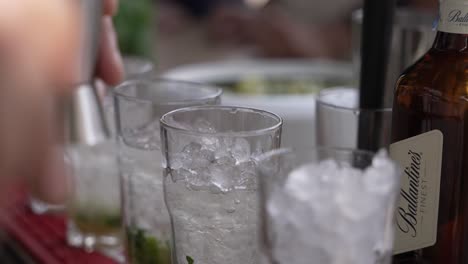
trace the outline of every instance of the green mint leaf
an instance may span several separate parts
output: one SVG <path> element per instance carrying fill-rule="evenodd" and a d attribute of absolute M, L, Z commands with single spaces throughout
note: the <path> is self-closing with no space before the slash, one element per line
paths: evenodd
<path fill-rule="evenodd" d="M 193 264 L 194 262 L 193 258 L 189 257 L 191 256 L 186 256 L 186 261 L 187 259 L 188 264 Z"/>

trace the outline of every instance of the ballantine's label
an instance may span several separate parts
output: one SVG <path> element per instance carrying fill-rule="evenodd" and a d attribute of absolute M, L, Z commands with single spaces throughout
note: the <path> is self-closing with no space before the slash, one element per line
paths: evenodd
<path fill-rule="evenodd" d="M 395 143 L 390 146 L 390 155 L 401 167 L 403 171 L 401 181 L 401 187 L 395 215 L 395 223 L 396 229 L 394 251 L 395 254 L 411 251 L 431 246 L 435 244 L 437 240 L 437 227 L 439 199 L 442 158 L 443 134 L 438 130 L 434 130 L 429 132 L 401 141 Z"/>
<path fill-rule="evenodd" d="M 460 34 L 468 34 L 468 0 L 441 0 L 439 10 L 439 17 L 438 30 L 444 32 Z"/>

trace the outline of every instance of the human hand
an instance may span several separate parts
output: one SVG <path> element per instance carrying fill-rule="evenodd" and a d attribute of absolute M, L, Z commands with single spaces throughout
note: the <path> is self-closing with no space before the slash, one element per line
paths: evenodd
<path fill-rule="evenodd" d="M 69 93 L 75 81 L 75 69 L 79 39 L 80 22 L 77 13 L 76 1 L 52 0 L 43 1 L 31 0 L 0 0 L 0 72 L 0 186 L 17 176 L 24 176 L 37 188 L 36 193 L 40 198 L 52 203 L 62 203 L 68 191 L 64 188 L 67 184 L 64 171 L 62 151 L 58 146 L 62 128 L 57 126 L 60 122 L 58 105 L 61 97 Z M 111 17 L 117 10 L 118 0 L 106 0 L 102 22 L 102 35 L 100 45 L 100 53 L 97 65 L 97 75 L 109 84 L 117 84 L 122 78 L 123 68 L 114 33 Z"/>

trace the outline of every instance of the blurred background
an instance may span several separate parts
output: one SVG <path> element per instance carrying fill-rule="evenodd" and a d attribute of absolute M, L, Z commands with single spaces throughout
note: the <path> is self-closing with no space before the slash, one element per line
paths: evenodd
<path fill-rule="evenodd" d="M 359 81 L 360 47 L 362 16 L 360 10 L 363 0 L 157 0 L 122 0 L 116 21 L 120 46 L 124 54 L 150 58 L 155 62 L 159 75 L 168 78 L 214 84 L 224 88 L 223 104 L 261 108 L 281 115 L 285 121 L 282 146 L 306 149 L 315 146 L 315 128 L 315 97 L 320 90 L 333 87 L 356 87 Z M 433 27 L 437 14 L 437 0 L 399 0 L 394 26 L 391 60 L 389 65 L 385 101 L 386 107 L 391 107 L 395 81 L 402 71 L 427 51 L 433 41 L 435 34 Z"/>
<path fill-rule="evenodd" d="M 248 58 L 324 58 L 333 60 L 350 61 L 352 57 L 352 13 L 361 7 L 362 0 L 333 0 L 327 1 L 309 0 L 152 0 L 121 0 L 119 13 L 115 20 L 117 25 L 120 46 L 125 55 L 150 56 L 155 59 L 162 72 L 182 65 L 219 60 L 236 60 Z M 437 13 L 437 0 L 399 0 L 397 5 L 401 8 L 407 7 L 425 12 Z"/>
<path fill-rule="evenodd" d="M 356 87 L 359 80 L 360 46 L 362 16 L 359 11 L 363 0 L 139 0 L 120 0 L 119 12 L 115 19 L 119 45 L 124 56 L 148 59 L 155 63 L 157 75 L 168 78 L 201 82 L 220 86 L 224 88 L 223 104 L 254 107 L 274 112 L 284 118 L 283 146 L 296 148 L 299 153 L 315 145 L 315 101 L 317 93 L 323 89 L 335 87 Z M 394 27 L 386 101 L 387 107 L 391 106 L 394 83 L 403 69 L 424 54 L 433 42 L 434 35 L 433 24 L 437 16 L 437 0 L 399 0 Z M 0 244 L 0 263 L 33 263 L 23 249 L 14 242 Z M 22 219 L 19 223 L 42 238 L 41 230 L 33 228 L 39 218 L 23 218 L 25 209 L 13 208 L 12 213 Z M 16 230 L 18 223 L 0 218 L 3 225 L 17 237 L 29 237 L 20 230 Z M 54 232 L 65 226 L 51 215 L 48 221 L 55 224 Z M 10 241 L 7 234 L 0 233 L 0 241 Z M 40 253 L 41 249 L 28 248 Z"/>

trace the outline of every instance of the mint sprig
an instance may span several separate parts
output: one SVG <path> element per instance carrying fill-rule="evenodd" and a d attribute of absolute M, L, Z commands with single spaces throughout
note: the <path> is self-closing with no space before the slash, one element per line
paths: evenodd
<path fill-rule="evenodd" d="M 171 262 L 170 246 L 168 242 L 159 241 L 156 237 L 145 234 L 147 233 L 143 230 L 134 228 L 129 228 L 127 231 L 129 256 L 133 264 L 151 264 L 155 263 L 160 264 L 170 264 Z"/>
<path fill-rule="evenodd" d="M 187 259 L 188 264 L 193 264 L 194 262 L 193 258 L 189 256 L 186 256 L 186 261 Z"/>

